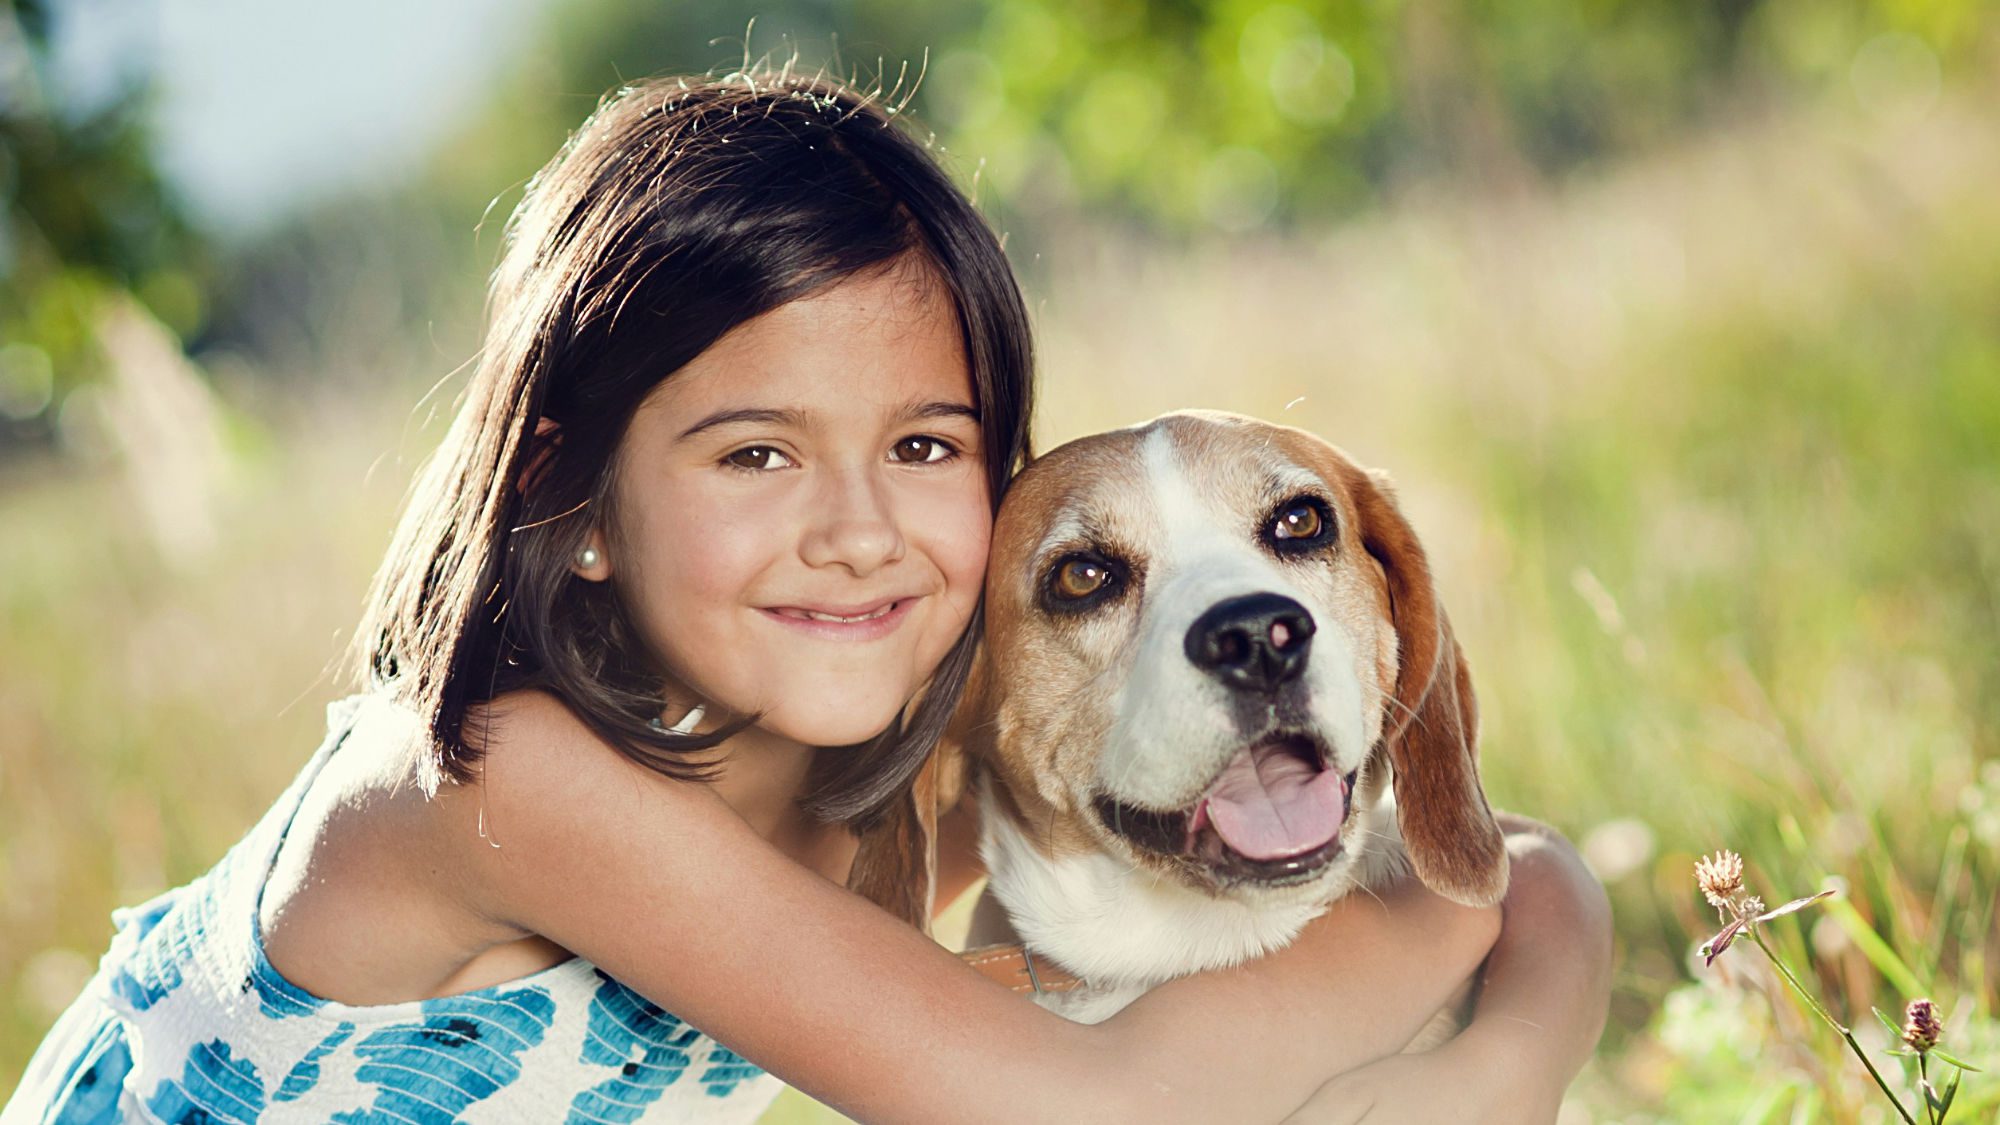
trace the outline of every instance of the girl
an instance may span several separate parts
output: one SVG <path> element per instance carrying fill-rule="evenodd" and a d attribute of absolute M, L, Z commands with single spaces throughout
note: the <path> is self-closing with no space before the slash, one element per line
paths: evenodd
<path fill-rule="evenodd" d="M 1342 902 L 1289 949 L 1238 971 L 1171 983 L 1098 1027 L 1071 1025 L 988 984 L 918 932 L 846 890 L 859 850 L 903 830 L 911 784 L 957 699 L 972 654 L 991 511 L 1026 451 L 1031 384 L 1028 322 L 998 242 L 933 161 L 879 106 L 829 83 L 765 75 L 641 84 L 606 103 L 535 180 L 510 224 L 481 364 L 449 435 L 417 485 L 358 632 L 369 693 L 331 707 L 329 738 L 260 824 L 204 878 L 123 913 L 100 972 L 36 1054 L 4 1121 L 523 1121 L 750 1120 L 783 1078 L 862 1120 L 1275 1120 L 1308 1102 L 1314 1116 L 1430 1112 L 1424 1094 L 1450 1090 L 1454 1117 L 1548 1116 L 1601 1021 L 1607 928 L 1572 852 L 1523 840 L 1487 997 L 1470 1031 L 1433 1057 L 1362 1065 L 1397 1049 L 1489 951 L 1498 919 L 1404 885 L 1376 906 Z M 874 884 L 884 903 L 921 898 L 893 880 Z"/>

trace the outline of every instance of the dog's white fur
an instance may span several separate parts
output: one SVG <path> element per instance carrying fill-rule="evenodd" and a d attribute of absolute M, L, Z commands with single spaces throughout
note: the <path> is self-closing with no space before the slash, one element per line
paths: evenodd
<path fill-rule="evenodd" d="M 1035 997 L 1042 1005 L 1080 1023 L 1104 1020 L 1157 984 L 1193 972 L 1236 965 L 1285 946 L 1336 898 L 1256 905 L 1204 893 L 1099 852 L 1048 860 L 994 803 L 988 779 L 980 792 L 982 822 L 981 855 L 991 874 L 987 892 L 1003 905 L 1015 933 L 1035 955 L 1050 957 L 1090 984 L 1072 992 L 1045 992 Z M 1360 832 L 1378 841 L 1366 851 L 1354 883 L 1365 888 L 1406 874 L 1408 867 L 1396 831 L 1392 799 L 1352 814 L 1368 821 Z"/>

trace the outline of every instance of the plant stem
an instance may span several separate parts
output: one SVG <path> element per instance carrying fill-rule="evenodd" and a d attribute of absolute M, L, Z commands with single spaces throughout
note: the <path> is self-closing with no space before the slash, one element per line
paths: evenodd
<path fill-rule="evenodd" d="M 1941 1125 L 1941 1121 L 1933 1104 L 1930 1097 L 1930 1085 L 1928 1080 L 1927 1053 L 1918 1052 L 1918 1062 L 1920 1077 L 1920 1088 L 1925 1094 L 1925 1103 L 1929 1120 L 1935 1125 Z"/>
<path fill-rule="evenodd" d="M 1788 968 L 1766 943 L 1753 924 L 1746 928 L 1751 938 L 1798 995 L 1818 1016 L 1839 1033 L 1894 1107 L 1906 1125 L 1916 1125 L 1916 1121 L 1889 1087 L 1847 1027 L 1831 1015 L 1800 983 Z"/>

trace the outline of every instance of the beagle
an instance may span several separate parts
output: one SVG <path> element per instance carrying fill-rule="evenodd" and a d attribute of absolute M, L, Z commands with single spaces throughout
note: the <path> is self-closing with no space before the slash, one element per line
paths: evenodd
<path fill-rule="evenodd" d="M 1309 433 L 1226 413 L 1178 412 L 1137 427 L 1081 438 L 1040 457 L 1013 482 L 997 519 L 987 579 L 983 650 L 956 725 L 978 803 L 989 890 L 975 921 L 975 940 L 1024 942 L 1038 1001 L 1076 1020 L 1099 1021 L 1165 979 L 1242 962 L 1283 946 L 1340 895 L 1411 869 L 1429 888 L 1467 905 L 1498 902 L 1508 882 L 1504 842 L 1478 781 L 1473 687 L 1415 534 L 1397 509 L 1388 481 Z M 925 799 L 950 801 L 949 766 L 925 782 Z M 1083 983 L 1063 993 L 1042 986 L 1054 975 Z M 1427 1035 L 1449 1034 L 1448 1011 Z"/>

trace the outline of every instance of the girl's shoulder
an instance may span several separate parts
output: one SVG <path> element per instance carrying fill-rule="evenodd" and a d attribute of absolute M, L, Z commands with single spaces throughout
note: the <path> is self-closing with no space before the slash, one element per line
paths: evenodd
<path fill-rule="evenodd" d="M 508 692 L 466 708 L 467 729 L 475 735 L 468 740 L 480 750 L 480 761 L 474 766 L 475 774 L 495 755 L 527 767 L 566 761 L 587 767 L 599 757 L 620 758 L 615 748 L 594 732 L 561 697 L 544 689 L 528 688 Z"/>
<path fill-rule="evenodd" d="M 23 1102 L 98 1116 L 175 1120 L 246 1118 L 443 1120 L 465 1112 L 484 1120 L 749 1120 L 775 1093 L 775 1080 L 565 947 L 489 927 L 462 906 L 467 866 L 440 857 L 451 792 L 432 800 L 411 784 L 408 760 L 422 749 L 422 724 L 410 710 L 379 694 L 334 705 L 325 744 L 250 835 L 204 878 L 116 917 L 120 929 L 99 973 L 75 1007 L 23 1080 Z"/>
<path fill-rule="evenodd" d="M 569 815 L 592 817 L 600 813 L 606 786 L 635 791 L 642 800 L 670 805 L 680 802 L 712 803 L 704 785 L 676 780 L 639 764 L 590 727 L 557 695 L 537 688 L 509 692 L 468 709 L 467 721 L 476 728 L 479 754 L 468 782 L 440 789 L 441 800 L 481 803 L 491 820 L 504 812 L 532 819 L 545 827 L 554 827 Z"/>
<path fill-rule="evenodd" d="M 476 807 L 464 827 L 457 822 L 465 810 L 446 793 L 431 801 L 420 784 L 426 743 L 421 718 L 383 692 L 341 706 L 326 752 L 303 774 L 262 877 L 254 908 L 263 952 L 279 973 L 314 995 L 357 1005 L 383 1004 L 466 987 L 467 974 L 505 977 L 523 954 L 506 948 L 532 937 L 489 919 L 468 894 L 470 866 L 456 837 L 478 831 Z M 543 952 L 531 971 L 561 957 Z"/>
<path fill-rule="evenodd" d="M 634 761 L 584 723 L 561 699 L 545 691 L 522 689 L 481 705 L 471 718 L 480 723 L 480 757 L 467 782 L 442 786 L 433 802 L 432 830 L 444 834 L 443 846 L 463 860 L 469 886 L 495 918 L 529 927 L 517 906 L 524 894 L 587 893 L 582 886 L 542 887 L 548 869 L 538 860 L 555 850 L 579 859 L 610 854 L 630 846 L 630 824 L 665 819 L 696 833 L 719 817 L 736 818 L 705 784 L 673 779 Z M 683 854 L 656 857 L 663 868 L 693 857 Z"/>
<path fill-rule="evenodd" d="M 585 858 L 618 846 L 620 823 L 641 816 L 669 815 L 698 795 L 700 787 L 676 783 L 631 762 L 596 735 L 556 697 L 522 690 L 481 706 L 484 754 L 467 779 L 424 787 L 426 733 L 416 713 L 379 695 L 354 710 L 338 751 L 329 757 L 303 792 L 271 868 L 259 910 L 270 960 L 309 991 L 363 1005 L 483 986 L 544 968 L 578 952 L 550 939 L 522 902 L 617 893 L 617 887 L 547 873 L 542 858 L 554 852 Z"/>

